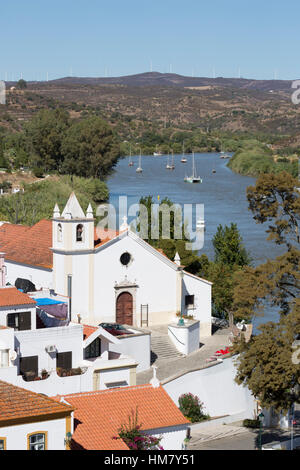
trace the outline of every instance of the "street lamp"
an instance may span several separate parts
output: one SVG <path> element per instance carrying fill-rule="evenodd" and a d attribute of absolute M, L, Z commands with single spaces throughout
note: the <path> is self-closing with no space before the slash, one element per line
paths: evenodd
<path fill-rule="evenodd" d="M 259 450 L 262 450 L 262 426 L 264 415 L 262 412 L 258 415 L 260 425 L 259 432 Z"/>

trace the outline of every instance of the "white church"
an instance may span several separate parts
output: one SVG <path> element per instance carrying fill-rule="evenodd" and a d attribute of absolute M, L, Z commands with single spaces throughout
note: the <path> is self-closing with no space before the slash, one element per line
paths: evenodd
<path fill-rule="evenodd" d="M 58 205 L 55 206 L 52 220 L 42 220 L 31 227 L 3 223 L 0 227 L 0 250 L 5 254 L 6 278 L 13 286 L 17 278 L 29 279 L 39 289 L 49 289 L 60 295 L 69 297 L 69 320 L 90 325 L 97 325 L 104 322 L 114 322 L 141 327 L 168 323 L 174 320 L 179 312 L 191 316 L 200 321 L 200 337 L 211 336 L 211 283 L 185 271 L 177 256 L 174 262 L 168 259 L 162 252 L 155 249 L 133 232 L 125 222 L 118 233 L 112 233 L 108 231 L 105 240 L 98 237 L 91 204 L 85 214 L 73 192 L 61 214 Z"/>

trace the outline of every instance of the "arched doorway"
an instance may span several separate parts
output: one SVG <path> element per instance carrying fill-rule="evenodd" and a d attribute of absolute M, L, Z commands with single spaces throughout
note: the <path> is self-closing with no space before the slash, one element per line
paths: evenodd
<path fill-rule="evenodd" d="M 133 297 L 130 293 L 126 292 L 123 292 L 118 296 L 116 304 L 116 322 L 120 324 L 124 324 L 133 325 Z"/>

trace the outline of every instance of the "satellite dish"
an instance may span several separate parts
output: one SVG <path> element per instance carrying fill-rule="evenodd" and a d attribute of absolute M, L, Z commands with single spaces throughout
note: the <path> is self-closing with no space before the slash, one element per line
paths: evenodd
<path fill-rule="evenodd" d="M 12 350 L 10 353 L 10 359 L 11 361 L 15 361 L 17 357 L 17 355 L 16 351 Z"/>

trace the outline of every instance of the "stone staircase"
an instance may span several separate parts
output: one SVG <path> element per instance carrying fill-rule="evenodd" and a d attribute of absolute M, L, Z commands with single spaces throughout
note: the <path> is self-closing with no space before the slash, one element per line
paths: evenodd
<path fill-rule="evenodd" d="M 166 359 L 171 359 L 175 358 L 184 357 L 176 348 L 168 337 L 169 336 L 165 335 L 152 335 L 151 340 L 151 364 L 155 363 L 157 360 Z"/>

